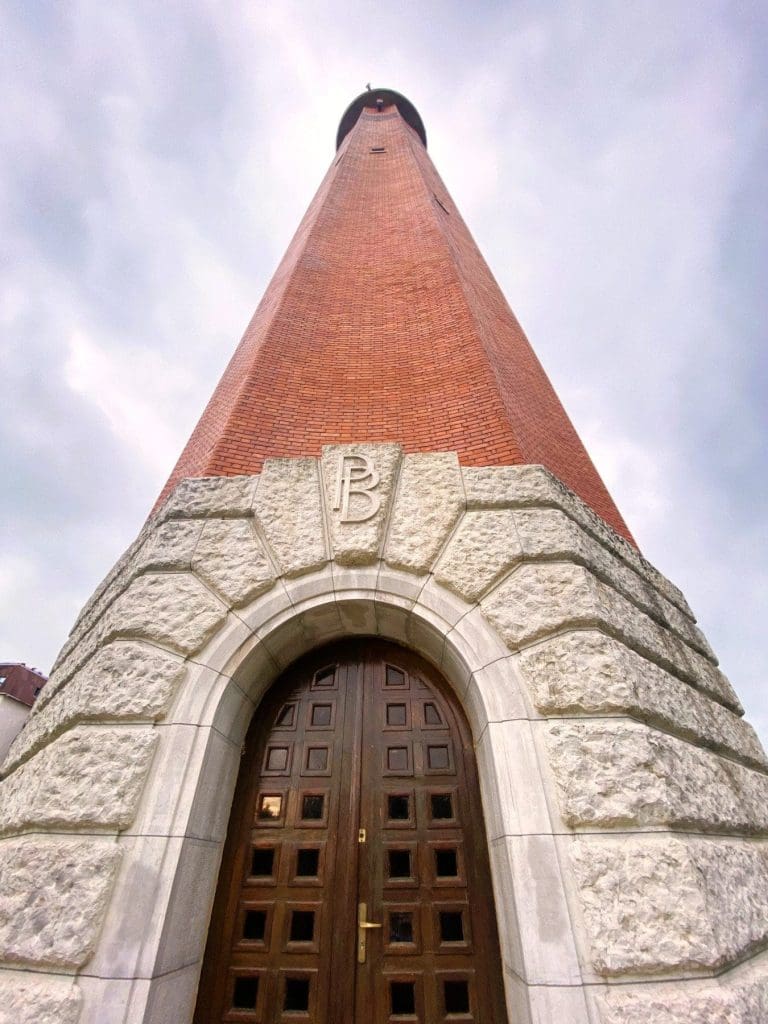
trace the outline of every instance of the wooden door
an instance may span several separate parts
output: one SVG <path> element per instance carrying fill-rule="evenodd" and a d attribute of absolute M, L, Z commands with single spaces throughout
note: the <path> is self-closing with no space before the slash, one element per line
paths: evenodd
<path fill-rule="evenodd" d="M 501 971 L 484 827 L 470 734 L 459 708 L 436 673 L 412 653 L 372 638 L 345 642 L 317 651 L 298 662 L 275 686 L 257 713 L 247 737 L 210 930 L 194 1024 L 300 1022 L 311 1024 L 393 1024 L 397 1022 L 505 1022 Z"/>

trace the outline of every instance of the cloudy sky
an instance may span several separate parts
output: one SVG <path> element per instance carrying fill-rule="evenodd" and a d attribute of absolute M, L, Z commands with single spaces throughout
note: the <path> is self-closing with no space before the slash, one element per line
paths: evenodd
<path fill-rule="evenodd" d="M 431 154 L 647 557 L 683 589 L 764 739 L 768 740 L 766 445 L 768 213 L 768 8 L 762 0 L 460 3 L 278 3 L 196 0 L 182 2 L 7 0 L 0 6 L 0 182 L 2 415 L 0 419 L 0 660 L 23 660 L 47 671 L 80 606 L 141 526 L 333 155 L 336 126 L 343 110 L 368 81 L 406 93 L 425 120 Z"/>

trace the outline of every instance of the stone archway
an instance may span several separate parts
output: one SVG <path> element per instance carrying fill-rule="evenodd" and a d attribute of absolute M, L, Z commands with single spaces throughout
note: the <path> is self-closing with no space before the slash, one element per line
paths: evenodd
<path fill-rule="evenodd" d="M 396 446 L 356 445 L 326 450 L 322 459 L 268 460 L 261 477 L 184 481 L 86 606 L 28 723 L 10 751 L 0 789 L 0 999 L 21 1024 L 154 1024 L 190 1021 L 241 746 L 250 720 L 273 679 L 301 653 L 338 637 L 374 634 L 411 647 L 441 671 L 456 693 L 472 728 L 486 822 L 509 1018 L 627 1023 L 666 1003 L 668 984 L 674 980 L 677 1018 L 701 1016 L 714 998 L 727 1007 L 755 1006 L 765 988 L 763 904 L 768 885 L 765 757 L 678 590 L 545 471 L 535 466 L 461 470 L 454 455 L 403 455 Z M 366 521 L 345 523 L 324 495 L 333 495 L 340 451 L 374 459 L 380 479 L 377 511 Z"/>

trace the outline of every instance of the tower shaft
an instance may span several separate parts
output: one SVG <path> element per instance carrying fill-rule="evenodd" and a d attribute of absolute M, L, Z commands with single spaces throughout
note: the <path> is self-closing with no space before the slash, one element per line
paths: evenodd
<path fill-rule="evenodd" d="M 431 161 L 422 140 L 393 105 L 364 108 L 342 144 L 223 377 L 171 475 L 162 497 L 183 477 L 258 473 L 266 457 L 318 455 L 323 444 L 350 441 L 398 441 L 409 452 L 452 450 L 466 466 L 542 464 L 560 478 L 626 539 L 633 539 L 524 334 Z"/>

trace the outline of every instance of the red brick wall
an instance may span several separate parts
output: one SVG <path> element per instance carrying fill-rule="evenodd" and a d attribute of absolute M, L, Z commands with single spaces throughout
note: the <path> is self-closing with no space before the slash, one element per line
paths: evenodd
<path fill-rule="evenodd" d="M 550 469 L 625 537 L 632 539 L 524 335 L 417 136 L 391 107 L 381 112 L 365 111 L 342 145 L 232 359 L 166 485 L 161 498 L 184 476 L 256 474 L 267 456 L 317 455 L 325 443 L 360 441 L 400 441 L 407 451 L 456 451 L 465 466 L 541 463 Z"/>

